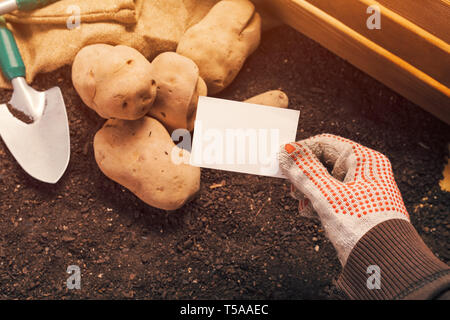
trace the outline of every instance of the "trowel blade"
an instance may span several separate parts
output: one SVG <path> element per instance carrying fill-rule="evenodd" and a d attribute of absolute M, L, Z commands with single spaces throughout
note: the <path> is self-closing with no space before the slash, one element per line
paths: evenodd
<path fill-rule="evenodd" d="M 12 115 L 6 104 L 0 105 L 0 135 L 10 151 L 22 168 L 30 175 L 36 179 L 48 183 L 56 183 L 62 176 L 67 168 L 70 156 L 70 138 L 67 114 L 63 98 L 60 90 L 57 86 L 46 91 L 46 105 L 42 117 L 38 120 L 30 124 L 23 122 Z"/>

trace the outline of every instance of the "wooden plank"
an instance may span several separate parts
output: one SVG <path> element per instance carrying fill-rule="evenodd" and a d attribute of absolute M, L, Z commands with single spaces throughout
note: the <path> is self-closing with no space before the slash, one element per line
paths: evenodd
<path fill-rule="evenodd" d="M 444 121 L 450 125 L 450 89 L 405 61 L 360 34 L 325 12 L 304 0 L 266 0 L 264 5 L 285 22 L 351 63 L 357 67 Z"/>
<path fill-rule="evenodd" d="M 416 25 L 403 17 L 379 4 L 374 0 L 306 0 L 345 24 L 351 28 L 404 60 L 448 87 L 450 86 L 450 45 L 432 34 Z M 380 9 L 381 19 L 381 29 L 368 29 L 366 22 L 370 15 L 366 13 L 367 7 L 377 4 Z"/>
<path fill-rule="evenodd" d="M 379 3 L 392 10 L 424 29 L 445 41 L 445 42 L 450 43 L 450 32 L 449 28 L 450 14 L 450 0 L 377 0 Z"/>

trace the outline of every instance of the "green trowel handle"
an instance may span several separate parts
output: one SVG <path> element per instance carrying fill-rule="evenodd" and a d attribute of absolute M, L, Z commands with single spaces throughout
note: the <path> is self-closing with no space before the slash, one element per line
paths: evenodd
<path fill-rule="evenodd" d="M 43 7 L 54 2 L 58 1 L 60 0 L 16 0 L 16 3 L 19 10 L 26 11 L 32 10 Z"/>
<path fill-rule="evenodd" d="M 7 29 L 5 21 L 3 17 L 0 17 L 0 66 L 3 73 L 9 80 L 11 80 L 17 77 L 25 77 L 25 66 L 13 35 L 9 29 Z"/>

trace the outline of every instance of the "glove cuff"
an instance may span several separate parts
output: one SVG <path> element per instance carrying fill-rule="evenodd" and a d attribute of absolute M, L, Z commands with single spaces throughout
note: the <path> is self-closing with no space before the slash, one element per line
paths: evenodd
<path fill-rule="evenodd" d="M 366 233 L 357 243 L 350 254 L 343 271 L 337 283 L 338 287 L 351 299 L 431 299 L 437 297 L 450 287 L 450 268 L 436 257 L 425 244 L 411 223 L 402 219 L 391 219 L 378 224 Z"/>

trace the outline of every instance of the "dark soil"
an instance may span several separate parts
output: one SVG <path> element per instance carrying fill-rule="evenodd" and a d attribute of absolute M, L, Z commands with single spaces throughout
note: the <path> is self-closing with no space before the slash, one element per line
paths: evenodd
<path fill-rule="evenodd" d="M 289 185 L 286 180 L 207 170 L 202 170 L 202 189 L 197 198 L 178 212 L 168 213 L 147 206 L 129 192 L 103 175 L 94 161 L 92 140 L 102 121 L 96 114 L 84 106 L 71 84 L 69 67 L 52 74 L 39 76 L 34 85 L 41 90 L 56 85 L 61 87 L 69 114 L 72 155 L 67 172 L 57 185 L 48 185 L 35 181 L 22 171 L 1 142 L 0 152 L 0 299 L 66 298 L 229 299 L 242 298 L 271 299 L 312 299 L 333 297 L 333 282 L 340 272 L 340 266 L 333 247 L 325 237 L 320 222 L 300 217 L 294 200 L 288 195 Z M 240 100 L 268 90 L 280 88 L 289 95 L 291 108 L 301 110 L 298 139 L 325 132 L 341 135 L 382 152 L 391 159 L 397 181 L 415 226 L 433 252 L 446 262 L 450 259 L 448 247 L 450 194 L 440 190 L 438 182 L 441 178 L 450 135 L 448 126 L 307 38 L 285 26 L 264 34 L 261 48 L 249 59 L 236 81 L 219 97 Z M 81 291 L 66 289 L 67 270 L 68 265 L 79 265 L 82 273 Z M 8 101 L 11 92 L 1 90 L 0 101 Z M 224 181 L 226 185 L 213 189 L 209 186 Z"/>

